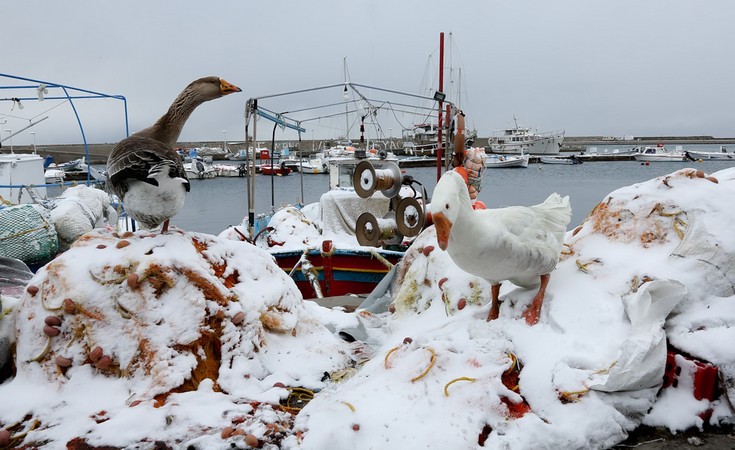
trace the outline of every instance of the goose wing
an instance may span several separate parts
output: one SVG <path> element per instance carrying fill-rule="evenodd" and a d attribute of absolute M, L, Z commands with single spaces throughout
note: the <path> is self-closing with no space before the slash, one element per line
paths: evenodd
<path fill-rule="evenodd" d="M 166 175 L 172 178 L 180 178 L 187 179 L 180 156 L 169 147 L 157 140 L 146 137 L 134 135 L 119 142 L 113 149 L 108 159 L 107 168 L 109 186 L 113 193 L 122 199 L 127 189 L 128 180 L 134 179 L 153 185 L 158 186 L 157 176 Z M 185 189 L 189 192 L 188 180 L 185 184 Z"/>

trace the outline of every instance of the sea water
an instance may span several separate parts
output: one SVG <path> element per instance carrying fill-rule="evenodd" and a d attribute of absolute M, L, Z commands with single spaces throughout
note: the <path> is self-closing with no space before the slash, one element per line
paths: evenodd
<path fill-rule="evenodd" d="M 614 161 L 610 162 L 588 162 L 578 165 L 531 164 L 526 168 L 489 169 L 485 171 L 479 198 L 490 208 L 514 205 L 527 206 L 543 202 L 551 193 L 556 192 L 563 196 L 569 195 L 573 213 L 570 229 L 580 224 L 592 209 L 611 192 L 619 188 L 668 174 L 680 169 L 689 167 L 703 170 L 707 174 L 730 167 L 735 167 L 735 163 L 727 161 L 680 162 L 655 162 L 648 164 L 632 161 Z M 171 224 L 184 230 L 218 234 L 229 226 L 241 224 L 248 214 L 247 178 L 223 178 L 191 180 L 191 188 L 182 211 L 172 219 Z M 256 215 L 270 212 L 284 205 L 300 203 L 305 204 L 318 202 L 322 194 L 328 190 L 328 174 L 292 174 L 282 177 L 256 175 L 255 186 L 255 201 L 252 207 Z M 405 173 L 410 175 L 424 186 L 430 198 L 436 183 L 437 171 L 436 167 L 406 168 Z"/>

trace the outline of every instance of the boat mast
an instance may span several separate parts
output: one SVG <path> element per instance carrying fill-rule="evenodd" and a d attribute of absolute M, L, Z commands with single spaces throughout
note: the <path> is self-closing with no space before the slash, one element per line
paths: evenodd
<path fill-rule="evenodd" d="M 437 152 L 437 181 L 441 178 L 442 170 L 443 146 L 442 130 L 443 124 L 443 101 L 441 100 L 441 96 L 437 95 L 438 99 L 438 118 L 437 139 L 438 143 Z M 443 92 L 444 53 L 444 33 L 440 32 L 439 64 L 439 79 L 438 94 Z"/>
<path fill-rule="evenodd" d="M 343 75 L 345 86 L 344 84 L 344 89 L 343 94 L 345 102 L 345 118 L 346 122 L 345 135 L 345 146 L 349 140 L 349 122 L 348 107 L 349 95 L 347 85 L 348 82 L 346 56 L 343 59 Z"/>

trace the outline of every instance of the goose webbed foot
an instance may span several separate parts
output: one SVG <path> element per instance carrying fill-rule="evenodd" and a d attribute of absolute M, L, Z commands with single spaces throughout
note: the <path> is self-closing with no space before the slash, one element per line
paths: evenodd
<path fill-rule="evenodd" d="M 530 306 L 523 312 L 522 316 L 528 325 L 532 326 L 538 323 L 545 294 L 545 291 L 550 278 L 550 274 L 545 274 L 540 276 L 541 282 L 538 292 L 532 301 Z"/>
<path fill-rule="evenodd" d="M 493 284 L 491 288 L 492 295 L 491 302 L 491 307 L 488 316 L 486 320 L 489 321 L 499 318 L 499 309 L 500 303 L 499 298 L 500 284 Z"/>

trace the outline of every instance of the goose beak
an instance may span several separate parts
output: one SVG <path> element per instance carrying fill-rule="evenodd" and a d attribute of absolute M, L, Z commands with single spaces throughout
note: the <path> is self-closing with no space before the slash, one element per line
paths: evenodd
<path fill-rule="evenodd" d="M 237 92 L 241 92 L 242 90 L 238 87 L 228 82 L 223 79 L 220 79 L 220 88 L 223 96 L 224 95 L 225 95 Z"/>
<path fill-rule="evenodd" d="M 438 245 L 442 250 L 446 250 L 447 248 L 452 226 L 452 222 L 441 212 L 436 213 L 432 214 L 432 219 L 435 226 L 437 237 Z"/>

